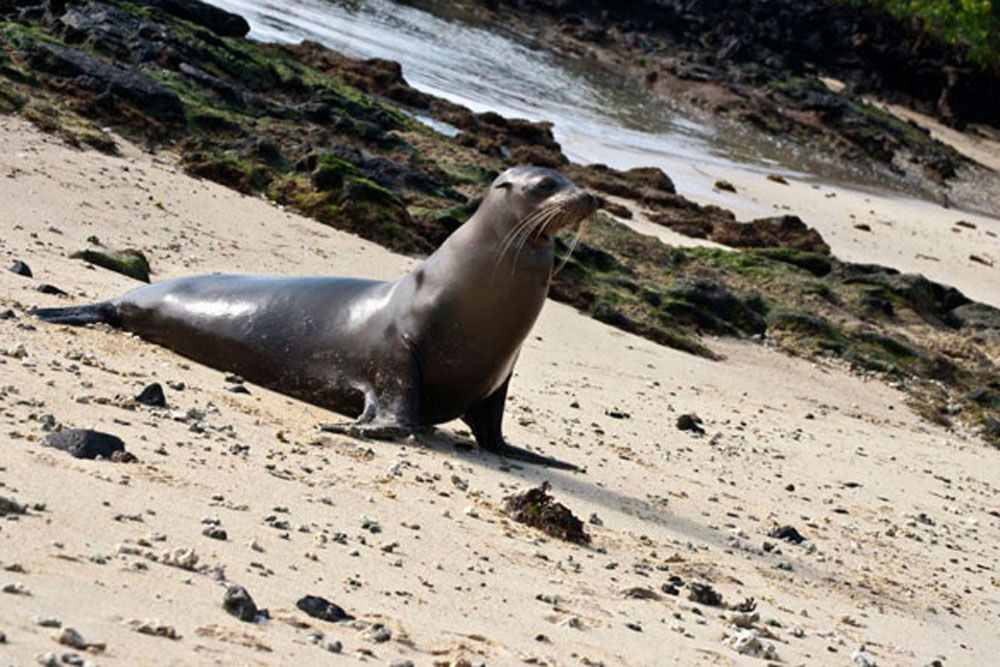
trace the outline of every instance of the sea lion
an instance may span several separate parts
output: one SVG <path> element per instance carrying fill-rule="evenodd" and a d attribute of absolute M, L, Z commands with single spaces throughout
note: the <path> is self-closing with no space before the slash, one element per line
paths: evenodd
<path fill-rule="evenodd" d="M 83 306 L 35 309 L 32 313 L 46 322 L 76 325 L 103 322 L 129 331 L 216 369 L 237 373 L 249 381 L 355 418 L 354 423 L 324 425 L 324 430 L 380 439 L 396 439 L 419 429 L 461 417 L 470 426 L 478 446 L 506 457 L 562 468 L 576 467 L 505 443 L 500 427 L 511 373 L 522 345 L 546 299 L 554 258 L 553 235 L 559 230 L 579 223 L 596 209 L 597 199 L 555 171 L 534 167 L 518 167 L 505 171 L 492 184 L 477 212 L 412 272 L 393 282 L 340 277 L 272 277 L 209 275 L 179 278 L 152 284 L 106 301 Z"/>

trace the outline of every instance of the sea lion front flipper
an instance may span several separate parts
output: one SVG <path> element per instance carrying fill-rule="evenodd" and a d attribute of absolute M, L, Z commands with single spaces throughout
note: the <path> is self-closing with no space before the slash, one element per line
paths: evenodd
<path fill-rule="evenodd" d="M 502 418 L 510 377 L 492 394 L 469 408 L 462 419 L 471 429 L 475 439 L 480 448 L 506 458 L 514 459 L 533 464 L 568 470 L 581 470 L 576 465 L 553 458 L 544 456 L 525 449 L 508 444 L 502 434 Z"/>
<path fill-rule="evenodd" d="M 396 441 L 403 440 L 414 434 L 414 429 L 403 425 L 388 423 L 358 422 L 354 422 L 321 424 L 319 428 L 325 432 L 349 436 L 355 438 L 385 441 Z"/>
<path fill-rule="evenodd" d="M 414 358 L 410 347 L 406 346 L 406 353 L 409 358 L 410 372 L 404 375 L 398 369 L 404 366 L 406 362 L 399 363 L 396 375 L 385 375 L 391 381 L 385 385 L 378 384 L 365 392 L 365 404 L 362 412 L 354 422 L 319 424 L 321 431 L 359 438 L 386 441 L 398 441 L 403 440 L 415 434 L 419 426 L 418 413 L 419 399 L 418 395 L 419 377 L 419 365 Z"/>

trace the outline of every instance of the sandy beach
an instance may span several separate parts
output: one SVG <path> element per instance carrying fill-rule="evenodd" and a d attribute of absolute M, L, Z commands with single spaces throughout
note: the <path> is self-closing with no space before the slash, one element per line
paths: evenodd
<path fill-rule="evenodd" d="M 183 175 L 167 156 L 152 156 L 124 143 L 122 158 L 71 149 L 15 117 L 0 119 L 0 260 L 27 262 L 35 278 L 0 271 L 0 306 L 14 316 L 0 321 L 0 408 L 5 436 L 0 468 L 0 494 L 28 507 L 0 522 L 0 653 L 4 664 L 34 664 L 38 654 L 74 652 L 96 664 L 311 664 L 333 659 L 382 664 L 701 664 L 984 665 L 1000 650 L 996 628 L 1000 611 L 1000 469 L 984 444 L 921 420 L 904 405 L 904 395 L 882 382 L 859 379 L 841 366 L 791 358 L 760 345 L 712 339 L 706 342 L 726 359 L 715 363 L 629 336 L 550 301 L 522 351 L 509 398 L 505 430 L 511 442 L 585 466 L 581 474 L 516 465 L 467 447 L 468 433 L 456 423 L 402 445 L 322 436 L 316 426 L 335 415 L 249 384 L 249 394 L 231 392 L 223 374 L 107 327 L 73 329 L 33 322 L 25 308 L 97 300 L 139 286 L 130 279 L 67 257 L 95 235 L 106 247 L 138 247 L 151 258 L 155 280 L 194 273 L 339 274 L 394 279 L 416 262 L 253 198 Z M 976 233 L 950 231 L 956 212 L 888 202 L 868 202 L 800 183 L 735 182 L 742 196 L 792 207 L 821 230 L 839 256 L 924 272 L 997 306 L 996 268 L 968 262 L 970 253 L 1000 260 L 996 220 L 976 219 Z M 554 496 L 588 524 L 589 548 L 551 539 L 504 516 L 503 498 L 548 480 Z M 92 428 L 120 436 L 140 462 L 81 461 L 40 444 L 52 420 L 67 427 Z M 227 585 L 242 584 L 271 620 L 245 624 L 222 610 Z M 327 597 L 358 619 L 344 624 L 316 620 L 295 607 L 305 594 Z M 708 584 L 731 606 L 754 597 L 756 611 L 742 612 L 689 600 L 692 581 Z M 128 399 L 153 381 L 164 384 L 168 409 L 137 406 Z M 91 649 L 60 646 L 44 621 L 77 630 Z M 142 634 L 133 628 L 149 619 L 174 630 L 177 639 Z M 705 435 L 679 431 L 674 422 L 686 412 L 700 416 Z M 163 555 L 190 549 L 199 557 L 188 570 Z M 790 525 L 806 540 L 798 545 L 767 534 Z M 874 228 L 869 234 L 843 224 L 851 213 Z M 40 294 L 40 282 L 63 288 L 69 297 Z M 213 524 L 226 532 L 225 541 L 202 535 Z"/>

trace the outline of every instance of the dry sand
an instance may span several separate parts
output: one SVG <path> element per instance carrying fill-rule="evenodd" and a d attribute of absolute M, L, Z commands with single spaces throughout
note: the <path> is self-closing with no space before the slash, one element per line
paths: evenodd
<path fill-rule="evenodd" d="M 0 523 L 0 588 L 20 582 L 30 595 L 0 593 L 0 661 L 28 666 L 42 652 L 66 653 L 36 621 L 52 616 L 106 649 L 86 656 L 98 664 L 311 664 L 333 659 L 383 664 L 406 658 L 417 664 L 630 664 L 765 664 L 726 645 L 733 613 L 687 600 L 691 580 L 707 581 L 730 602 L 756 597 L 759 630 L 784 664 L 860 664 L 852 656 L 859 647 L 879 665 L 984 665 L 999 653 L 1000 478 L 996 451 L 919 420 L 891 387 L 754 345 L 710 340 L 726 360 L 712 363 L 614 330 L 555 303 L 548 303 L 519 361 L 505 426 L 511 441 L 587 466 L 581 475 L 506 464 L 492 455 L 454 447 L 456 424 L 407 444 L 366 443 L 338 437 L 321 439 L 315 427 L 331 414 L 251 385 L 249 396 L 229 392 L 223 375 L 121 332 L 32 324 L 22 307 L 76 303 L 113 295 L 137 285 L 125 277 L 66 258 L 93 234 L 110 247 L 137 246 L 151 255 L 156 279 L 207 271 L 395 277 L 414 262 L 254 199 L 182 175 L 170 162 L 128 149 L 122 159 L 69 149 L 18 120 L 0 116 L 0 261 L 26 260 L 36 274 L 31 280 L 0 270 L 0 310 L 13 307 L 18 317 L 0 321 L 0 351 L 23 346 L 27 356 L 0 356 L 0 495 L 45 507 Z M 562 543 L 508 520 L 499 510 L 503 496 L 550 479 L 555 496 L 583 519 L 596 515 L 591 548 Z M 66 425 L 117 433 L 141 461 L 134 465 L 79 460 L 40 445 L 45 413 Z M 376 644 L 359 627 L 315 621 L 294 607 L 306 593 L 328 597 L 367 623 L 385 623 L 392 639 Z M 919 226 L 902 217 L 845 247 L 876 260 Z M 241 623 L 221 609 L 226 581 L 244 585 L 272 619 L 260 624 Z M 170 410 L 119 408 L 115 395 L 131 396 L 153 380 L 166 384 Z M 208 571 L 186 571 L 143 555 L 193 546 Z M 763 199 L 798 190 L 825 206 L 824 191 L 756 182 L 742 185 Z M 177 630 L 178 640 L 138 634 L 126 623 L 155 618 Z M 770 528 L 793 524 L 809 541 L 798 546 L 766 537 Z M 678 414 L 700 414 L 708 433 L 699 437 L 675 429 Z M 961 287 L 980 299 L 987 280 L 952 267 Z M 202 536 L 205 518 L 220 520 L 226 542 Z M 34 291 L 40 281 L 57 285 L 73 295 L 63 299 Z M 674 574 L 686 583 L 676 598 L 660 591 Z M 658 593 L 657 599 L 630 599 L 623 592 L 638 587 Z M 941 265 L 969 251 L 935 247 Z M 337 659 L 323 647 L 336 639 L 344 645 Z M 364 529 L 363 516 L 377 520 L 381 533 Z"/>

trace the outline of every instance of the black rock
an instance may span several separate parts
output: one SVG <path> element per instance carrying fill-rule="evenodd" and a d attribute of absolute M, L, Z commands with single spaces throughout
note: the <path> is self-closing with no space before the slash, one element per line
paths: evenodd
<path fill-rule="evenodd" d="M 184 108 L 180 98 L 172 91 L 144 74 L 97 58 L 86 53 L 50 42 L 36 42 L 27 51 L 26 56 L 29 64 L 32 68 L 52 76 L 72 81 L 73 85 L 100 95 L 108 94 L 123 101 L 157 120 L 181 122 L 185 119 Z"/>
<path fill-rule="evenodd" d="M 248 394 L 252 393 L 243 385 L 239 384 L 240 385 L 234 385 L 229 387 L 228 390 L 233 393 L 244 394 L 250 395 Z"/>
<path fill-rule="evenodd" d="M 99 457 L 111 460 L 116 452 L 121 452 L 121 456 L 125 454 L 125 445 L 121 439 L 113 435 L 96 431 L 83 429 L 66 429 L 48 434 L 45 438 L 44 445 L 65 451 L 75 458 L 86 459 L 95 459 Z"/>
<path fill-rule="evenodd" d="M 308 595 L 297 601 L 296 605 L 299 609 L 314 618 L 331 622 L 336 622 L 344 620 L 352 620 L 354 617 L 348 614 L 340 607 L 322 597 Z"/>
<path fill-rule="evenodd" d="M 774 529 L 768 533 L 768 536 L 773 538 L 780 539 L 796 544 L 800 544 L 806 540 L 792 525 L 786 525 Z"/>
<path fill-rule="evenodd" d="M 0 320 L 4 320 L 15 319 L 16 315 L 14 311 L 10 309 L 6 309 L 0 312 Z"/>
<path fill-rule="evenodd" d="M 167 13 L 177 17 L 205 27 L 218 35 L 226 37 L 245 37 L 250 30 L 249 24 L 243 17 L 198 0 L 133 0 L 134 5 L 159 8 Z"/>
<path fill-rule="evenodd" d="M 702 421 L 696 414 L 692 413 L 679 416 L 676 423 L 677 429 L 684 431 L 690 431 L 701 434 L 705 432 L 702 426 L 701 427 Z"/>
<path fill-rule="evenodd" d="M 135 400 L 140 403 L 148 406 L 166 408 L 167 404 L 162 386 L 158 383 L 152 383 L 143 389 L 141 393 L 136 396 Z"/>
<path fill-rule="evenodd" d="M 32 278 L 33 274 L 29 266 L 21 260 L 15 260 L 9 270 L 13 273 L 25 277 Z"/>
<path fill-rule="evenodd" d="M 709 606 L 721 606 L 723 602 L 723 597 L 710 585 L 706 583 L 692 582 L 689 585 L 689 600 L 701 604 Z"/>
<path fill-rule="evenodd" d="M 210 538 L 222 541 L 226 541 L 228 538 L 227 532 L 223 529 L 216 526 L 207 526 L 202 532 L 203 535 Z"/>
<path fill-rule="evenodd" d="M 223 606 L 228 613 L 245 622 L 254 622 L 258 615 L 259 611 L 254 601 L 246 589 L 241 586 L 236 585 L 228 587 L 224 597 Z"/>
<path fill-rule="evenodd" d="M 63 296 L 68 296 L 68 293 L 61 289 L 55 286 L 46 283 L 42 283 L 37 286 L 37 291 L 44 294 L 47 294 Z"/>

